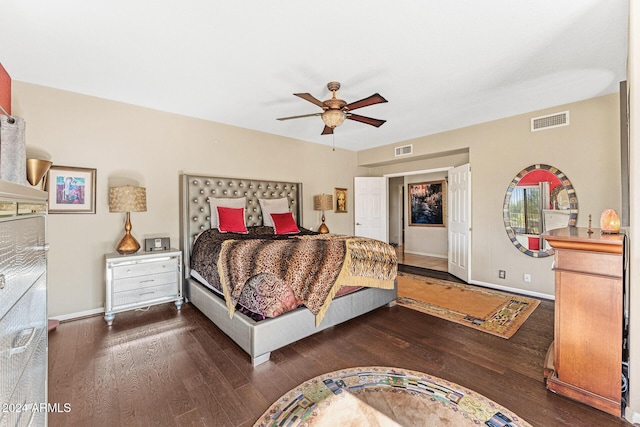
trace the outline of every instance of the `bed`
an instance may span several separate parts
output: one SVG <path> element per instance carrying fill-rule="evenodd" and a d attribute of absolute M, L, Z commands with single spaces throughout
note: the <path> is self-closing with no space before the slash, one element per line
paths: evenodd
<path fill-rule="evenodd" d="M 269 360 L 272 351 L 380 307 L 394 305 L 397 295 L 397 288 L 387 289 L 367 287 L 332 299 L 318 323 L 318 316 L 304 306 L 278 316 L 259 321 L 241 312 L 231 314 L 225 300 L 214 293 L 204 278 L 196 272 L 192 275 L 191 249 L 196 237 L 210 229 L 212 224 L 210 198 L 233 198 L 246 197 L 245 221 L 247 228 L 263 226 L 262 209 L 258 199 L 286 199 L 297 224 L 302 225 L 302 185 L 297 183 L 183 174 L 181 180 L 180 243 L 184 261 L 185 297 L 250 356 L 252 364 L 256 366 Z"/>

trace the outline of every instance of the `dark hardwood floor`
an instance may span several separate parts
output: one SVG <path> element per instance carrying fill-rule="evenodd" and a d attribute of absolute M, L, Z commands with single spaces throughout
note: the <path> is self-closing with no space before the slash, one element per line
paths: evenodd
<path fill-rule="evenodd" d="M 273 352 L 269 362 L 253 369 L 247 356 L 192 305 L 186 304 L 179 313 L 171 303 L 146 310 L 117 314 L 112 327 L 107 327 L 101 316 L 63 323 L 49 335 L 49 403 L 71 403 L 71 413 L 49 413 L 49 426 L 145 426 L 150 425 L 251 426 L 269 405 L 283 394 L 309 378 L 341 368 L 376 365 L 401 367 L 434 375 L 472 389 L 510 409 L 535 426 L 631 426 L 625 421 L 547 391 L 543 381 L 543 361 L 553 333 L 553 302 L 543 301 L 517 333 L 507 340 L 402 307 L 382 308 Z"/>

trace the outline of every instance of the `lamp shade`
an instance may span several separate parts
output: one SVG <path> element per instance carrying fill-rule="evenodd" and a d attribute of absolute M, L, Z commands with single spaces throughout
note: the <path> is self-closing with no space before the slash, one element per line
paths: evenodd
<path fill-rule="evenodd" d="M 146 212 L 147 209 L 146 204 L 146 189 L 143 187 L 122 186 L 118 187 L 109 187 L 109 212 Z"/>
<path fill-rule="evenodd" d="M 333 207 L 333 199 L 332 195 L 322 194 L 323 195 L 318 195 L 314 196 L 314 210 L 331 210 Z"/>

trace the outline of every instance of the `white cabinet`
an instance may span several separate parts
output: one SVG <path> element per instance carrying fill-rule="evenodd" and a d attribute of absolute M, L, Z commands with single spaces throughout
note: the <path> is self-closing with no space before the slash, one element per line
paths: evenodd
<path fill-rule="evenodd" d="M 129 255 L 123 255 L 116 253 L 106 255 L 106 291 L 105 320 L 109 326 L 113 323 L 115 313 L 167 302 L 175 302 L 177 308 L 181 309 L 183 301 L 181 268 L 182 262 L 182 252 L 175 249 L 170 250 Z"/>
<path fill-rule="evenodd" d="M 0 405 L 0 426 L 46 426 L 47 380 L 47 338 L 46 211 L 47 193 L 22 185 L 0 181 Z"/>

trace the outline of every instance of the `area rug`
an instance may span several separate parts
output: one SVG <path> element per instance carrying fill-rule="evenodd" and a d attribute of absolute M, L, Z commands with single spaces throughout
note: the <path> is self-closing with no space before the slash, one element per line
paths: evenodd
<path fill-rule="evenodd" d="M 514 427 L 531 425 L 514 413 L 481 395 L 457 384 L 419 372 L 397 368 L 381 367 L 360 367 L 336 371 L 316 377 L 303 383 L 280 398 L 257 420 L 254 427 L 281 426 L 443 426 L 461 427 L 466 426 Z"/>
<path fill-rule="evenodd" d="M 398 277 L 398 293 L 397 304 L 454 322 L 507 339 L 513 336 L 539 304 L 539 300 L 480 287 L 467 285 L 439 279 L 399 272 Z"/>

